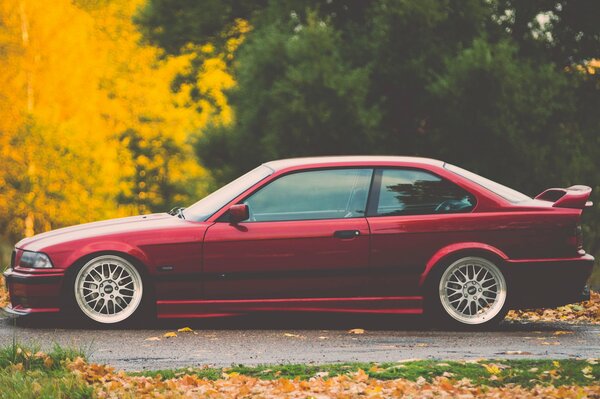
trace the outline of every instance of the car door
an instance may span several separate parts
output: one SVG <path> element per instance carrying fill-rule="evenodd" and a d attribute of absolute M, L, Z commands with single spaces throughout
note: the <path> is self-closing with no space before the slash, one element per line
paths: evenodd
<path fill-rule="evenodd" d="M 367 290 L 369 259 L 369 229 L 365 214 L 367 197 L 372 175 L 372 168 L 339 168 L 335 169 L 303 170 L 279 176 L 241 201 L 249 206 L 250 218 L 246 221 L 236 224 L 220 220 L 210 227 L 205 235 L 203 268 L 205 297 L 213 299 L 331 297 L 346 297 L 359 296 Z"/>
<path fill-rule="evenodd" d="M 472 223 L 462 223 L 461 219 L 474 208 L 476 201 L 474 196 L 455 184 L 429 171 L 412 168 L 387 168 L 375 170 L 372 191 L 367 213 L 371 232 L 371 262 L 373 275 L 372 284 L 373 291 L 382 296 L 417 295 L 419 291 L 419 280 L 427 262 L 437 250 L 456 241 L 468 241 L 472 233 L 461 227 L 471 225 Z"/>

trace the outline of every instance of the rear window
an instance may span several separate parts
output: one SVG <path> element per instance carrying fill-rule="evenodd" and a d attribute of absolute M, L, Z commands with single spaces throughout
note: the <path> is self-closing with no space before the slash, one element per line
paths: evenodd
<path fill-rule="evenodd" d="M 471 172 L 456 166 L 447 163 L 443 166 L 450 171 L 479 185 L 505 199 L 513 203 L 517 203 L 531 200 L 531 197 L 515 190 Z"/>

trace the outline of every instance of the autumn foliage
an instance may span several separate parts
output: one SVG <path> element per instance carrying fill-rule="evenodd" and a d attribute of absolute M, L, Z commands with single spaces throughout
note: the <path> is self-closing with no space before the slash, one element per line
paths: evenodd
<path fill-rule="evenodd" d="M 536 385 L 530 389 L 515 385 L 492 387 L 481 385 L 476 385 L 467 379 L 456 380 L 448 377 L 436 377 L 431 382 L 422 377 L 413 382 L 405 379 L 381 380 L 370 378 L 362 369 L 355 373 L 328 378 L 324 377 L 313 377 L 307 380 L 282 378 L 269 380 L 246 376 L 236 373 L 223 373 L 222 378 L 215 380 L 211 380 L 188 374 L 166 380 L 161 377 L 131 376 L 122 371 L 116 372 L 111 367 L 86 363 L 81 357 L 67 364 L 68 369 L 92 385 L 98 398 L 146 397 L 161 398 L 231 398 L 236 397 L 285 398 L 354 398 L 359 397 L 378 398 L 391 397 L 450 398 L 459 397 L 464 398 L 545 397 L 570 398 L 597 397 L 600 393 L 600 386 L 596 384 L 589 386 L 566 386 Z"/>
<path fill-rule="evenodd" d="M 10 241 L 62 226 L 117 216 L 166 210 L 175 205 L 184 205 L 194 201 L 205 192 L 210 181 L 206 172 L 195 159 L 188 140 L 188 134 L 210 123 L 216 125 L 229 123 L 233 115 L 223 92 L 237 83 L 227 70 L 226 60 L 241 42 L 249 28 L 243 20 L 231 28 L 229 46 L 219 52 L 209 45 L 177 56 L 166 56 L 159 48 L 142 44 L 142 38 L 132 20 L 143 0 L 85 1 L 60 0 L 49 2 L 26 0 L 0 0 L 0 188 L 0 234 Z M 182 75 L 188 80 L 173 84 Z"/>

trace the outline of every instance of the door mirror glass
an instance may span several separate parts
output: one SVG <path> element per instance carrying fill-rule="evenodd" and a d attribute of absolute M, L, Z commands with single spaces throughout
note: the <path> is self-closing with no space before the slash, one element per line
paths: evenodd
<path fill-rule="evenodd" d="M 249 219 L 249 209 L 248 205 L 244 204 L 234 204 L 229 209 L 229 217 L 230 223 L 235 224 Z"/>

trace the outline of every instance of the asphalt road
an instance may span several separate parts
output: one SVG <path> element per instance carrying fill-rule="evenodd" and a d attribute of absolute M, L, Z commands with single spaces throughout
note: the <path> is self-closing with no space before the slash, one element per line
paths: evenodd
<path fill-rule="evenodd" d="M 16 321 L 8 319 L 0 320 L 0 345 L 6 345 L 16 341 L 48 348 L 55 343 L 84 349 L 92 361 L 114 365 L 117 369 L 134 370 L 194 367 L 205 365 L 224 366 L 235 364 L 252 365 L 270 363 L 325 363 L 351 361 L 397 361 L 409 359 L 541 358 L 600 358 L 600 325 L 571 325 L 563 323 L 504 323 L 492 331 L 477 332 L 429 330 L 420 317 L 304 315 L 258 315 L 231 319 L 189 321 L 181 320 L 151 323 L 146 329 L 83 329 L 65 325 L 58 317 Z M 163 334 L 184 327 L 192 327 L 194 333 L 180 333 L 174 338 L 164 338 Z M 366 332 L 358 335 L 347 333 L 351 328 L 362 328 Z"/>

